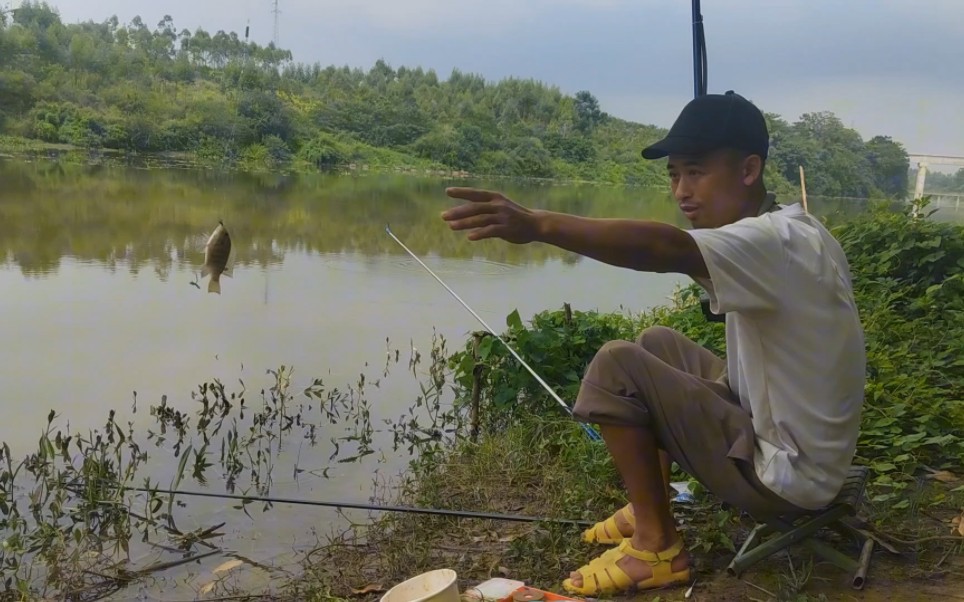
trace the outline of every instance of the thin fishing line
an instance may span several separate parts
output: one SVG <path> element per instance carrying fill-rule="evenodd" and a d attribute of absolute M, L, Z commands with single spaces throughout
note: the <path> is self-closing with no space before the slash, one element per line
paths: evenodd
<path fill-rule="evenodd" d="M 497 338 L 543 387 L 567 412 L 571 416 L 572 412 L 568 405 L 555 392 L 506 341 L 505 341 L 454 291 L 407 247 L 391 230 L 389 225 L 386 225 L 386 232 L 411 256 L 426 270 L 485 327 L 488 332 Z M 597 441 L 601 439 L 600 435 L 585 423 L 578 423 L 592 440 Z"/>

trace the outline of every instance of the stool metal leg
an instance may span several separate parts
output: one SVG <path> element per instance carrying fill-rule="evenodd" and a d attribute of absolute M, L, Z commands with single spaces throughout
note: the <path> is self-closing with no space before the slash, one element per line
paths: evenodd
<path fill-rule="evenodd" d="M 841 507 L 833 509 L 811 519 L 796 527 L 784 520 L 776 519 L 767 522 L 771 527 L 783 532 L 781 534 L 770 538 L 751 549 L 744 545 L 747 551 L 739 553 L 731 562 L 728 571 L 732 575 L 738 575 L 754 564 L 775 553 L 795 543 L 807 543 L 815 553 L 827 556 L 829 561 L 835 564 L 853 562 L 844 555 L 820 542 L 809 543 L 810 536 L 820 529 L 833 523 L 846 513 L 846 509 Z M 855 565 L 852 570 L 857 570 Z"/>
<path fill-rule="evenodd" d="M 864 543 L 858 563 L 858 568 L 852 583 L 854 589 L 863 589 L 865 584 L 874 545 L 874 540 L 868 537 Z"/>
<path fill-rule="evenodd" d="M 800 542 L 807 548 L 819 557 L 843 570 L 852 574 L 859 569 L 858 562 L 823 542 L 813 539 L 808 539 Z"/>
<path fill-rule="evenodd" d="M 750 533 L 728 566 L 727 571 L 734 576 L 738 576 L 752 564 L 752 562 L 747 562 L 746 555 L 751 550 L 757 545 L 758 541 L 766 531 L 771 530 L 766 524 L 759 524 Z"/>

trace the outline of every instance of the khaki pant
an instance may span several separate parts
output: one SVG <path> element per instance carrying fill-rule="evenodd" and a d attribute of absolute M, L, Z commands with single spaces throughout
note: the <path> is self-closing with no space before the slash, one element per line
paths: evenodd
<path fill-rule="evenodd" d="M 753 468 L 754 434 L 750 415 L 743 409 L 728 385 L 725 362 L 711 352 L 672 329 L 664 327 L 651 327 L 642 332 L 636 342 L 612 341 L 601 347 L 587 369 L 572 413 L 577 419 L 586 422 L 608 425 L 649 427 L 655 435 L 658 445 L 684 470 L 722 500 L 758 518 L 798 514 L 804 511 L 775 494 L 760 482 Z"/>

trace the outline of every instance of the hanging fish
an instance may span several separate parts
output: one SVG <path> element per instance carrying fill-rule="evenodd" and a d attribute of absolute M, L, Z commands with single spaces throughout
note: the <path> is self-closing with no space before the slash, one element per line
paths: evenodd
<path fill-rule="evenodd" d="M 230 237 L 221 220 L 219 220 L 219 225 L 210 236 L 205 248 L 205 259 L 201 274 L 202 278 L 207 275 L 211 276 L 208 287 L 208 293 L 221 293 L 220 278 L 222 274 L 232 278 L 233 272 L 234 254 Z"/>

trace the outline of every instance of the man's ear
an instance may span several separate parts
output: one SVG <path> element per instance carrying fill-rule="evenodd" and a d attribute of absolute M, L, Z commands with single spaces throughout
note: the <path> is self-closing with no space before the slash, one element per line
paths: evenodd
<path fill-rule="evenodd" d="M 753 154 L 744 158 L 741 173 L 742 180 L 745 186 L 749 187 L 762 178 L 763 163 L 762 158 L 758 155 Z"/>

